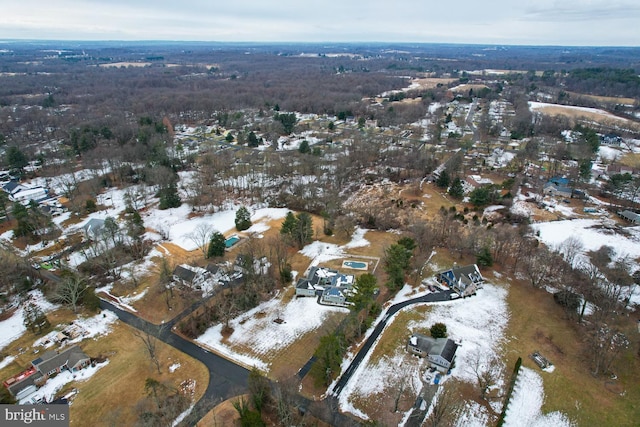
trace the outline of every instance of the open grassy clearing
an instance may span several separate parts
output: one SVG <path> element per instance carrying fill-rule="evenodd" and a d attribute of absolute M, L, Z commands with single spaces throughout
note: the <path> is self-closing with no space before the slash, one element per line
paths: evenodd
<path fill-rule="evenodd" d="M 554 302 L 552 296 L 544 290 L 534 289 L 524 283 L 515 280 L 510 284 L 508 299 L 511 315 L 507 330 L 507 343 L 504 350 L 507 366 L 512 367 L 518 356 L 522 357 L 524 365 L 542 374 L 546 398 L 543 408 L 544 412 L 560 411 L 566 414 L 580 425 L 601 425 L 636 426 L 640 416 L 640 410 L 637 404 L 640 400 L 640 363 L 634 354 L 637 349 L 638 335 L 637 331 L 630 334 L 631 346 L 618 361 L 616 365 L 626 367 L 618 371 L 626 374 L 615 381 L 604 378 L 594 378 L 590 373 L 585 360 L 586 347 L 571 320 L 567 320 L 561 307 Z M 537 349 L 557 367 L 553 373 L 542 372 L 527 356 Z"/>
<path fill-rule="evenodd" d="M 110 334 L 97 340 L 92 340 L 81 344 L 84 351 L 92 357 L 100 355 L 109 357 L 109 364 L 102 368 L 86 382 L 77 384 L 72 383 L 63 388 L 62 393 L 75 387 L 80 391 L 73 401 L 70 413 L 71 425 L 107 425 L 117 415 L 117 425 L 133 425 L 137 419 L 134 410 L 135 403 L 146 396 L 144 385 L 146 378 L 154 378 L 161 382 L 167 381 L 177 388 L 184 380 L 192 379 L 196 381 L 196 388 L 193 398 L 195 402 L 203 395 L 208 383 L 208 371 L 204 365 L 169 346 L 158 342 L 158 356 L 161 363 L 161 375 L 151 365 L 145 348 L 140 339 L 134 336 L 129 326 L 117 323 Z M 181 366 L 171 374 L 168 367 L 178 362 Z M 109 405 L 102 404 L 109 401 Z"/>
<path fill-rule="evenodd" d="M 580 93 L 574 92 L 568 92 L 570 95 L 584 98 L 600 102 L 615 104 L 630 105 L 634 105 L 636 101 L 634 98 L 620 97 L 600 96 Z"/>
<path fill-rule="evenodd" d="M 554 116 L 559 115 L 565 116 L 573 121 L 578 121 L 585 120 L 598 123 L 604 126 L 618 127 L 622 126 L 636 131 L 640 130 L 640 124 L 634 121 L 625 118 L 619 117 L 609 113 L 603 112 L 585 110 L 577 107 L 556 105 L 548 105 L 536 108 L 536 111 L 540 112 L 543 114 Z"/>

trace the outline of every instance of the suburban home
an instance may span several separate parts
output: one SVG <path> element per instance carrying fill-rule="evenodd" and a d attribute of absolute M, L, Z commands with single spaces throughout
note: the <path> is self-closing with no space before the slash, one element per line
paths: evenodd
<path fill-rule="evenodd" d="M 622 218 L 634 224 L 640 224 L 640 215 L 629 210 L 625 210 L 617 213 Z"/>
<path fill-rule="evenodd" d="M 325 304 L 344 306 L 346 306 L 346 296 L 344 290 L 337 287 L 329 287 L 322 291 L 320 301 Z"/>
<path fill-rule="evenodd" d="M 48 351 L 38 358 L 31 362 L 32 366 L 28 369 L 2 382 L 12 395 L 19 399 L 25 397 L 38 387 L 44 384 L 50 376 L 57 374 L 65 370 L 72 372 L 77 372 L 90 364 L 91 360 L 76 344 L 60 352 L 56 351 Z"/>
<path fill-rule="evenodd" d="M 105 220 L 96 218 L 91 218 L 83 227 L 84 232 L 86 237 L 90 239 L 96 238 L 100 236 L 104 230 Z"/>
<path fill-rule="evenodd" d="M 308 278 L 299 278 L 296 284 L 296 296 L 308 297 L 312 297 L 316 295 L 316 290 L 314 286 L 313 286 Z"/>
<path fill-rule="evenodd" d="M 544 185 L 543 190 L 543 194 L 550 196 L 571 197 L 573 192 L 571 188 L 566 186 L 559 185 L 550 181 Z"/>
<path fill-rule="evenodd" d="M 607 166 L 607 175 L 611 176 L 612 175 L 621 174 L 623 175 L 627 173 L 635 177 L 640 174 L 640 170 L 625 165 L 617 164 L 611 164 Z"/>
<path fill-rule="evenodd" d="M 50 376 L 59 373 L 64 370 L 67 370 L 73 372 L 79 371 L 90 364 L 90 358 L 81 350 L 79 346 L 75 345 L 59 353 L 55 351 L 49 351 L 45 353 L 40 357 L 32 361 L 32 365 L 44 376 Z"/>
<path fill-rule="evenodd" d="M 454 362 L 456 353 L 458 346 L 453 340 L 446 338 L 434 338 L 419 334 L 413 334 L 409 339 L 407 346 L 407 350 L 414 354 L 427 359 L 431 367 L 445 374 L 452 366 Z"/>
<path fill-rule="evenodd" d="M 330 288 L 338 288 L 339 290 L 349 292 L 353 287 L 355 276 L 342 274 L 338 270 L 315 266 L 310 268 L 306 278 L 299 279 L 296 285 L 296 296 L 314 296 Z"/>
<path fill-rule="evenodd" d="M 193 270 L 188 266 L 184 265 L 179 265 L 174 268 L 173 274 L 173 280 L 177 282 L 185 285 L 189 287 L 193 286 L 197 275 L 197 272 Z"/>
<path fill-rule="evenodd" d="M 604 145 L 611 145 L 618 146 L 622 144 L 623 143 L 623 139 L 618 135 L 613 133 L 608 133 L 610 134 L 601 135 L 600 138 L 600 143 Z"/>
<path fill-rule="evenodd" d="M 438 273 L 436 279 L 441 283 L 458 293 L 462 298 L 476 293 L 477 289 L 481 288 L 484 280 L 476 264 L 471 265 L 460 267 L 455 267 L 445 271 Z"/>
<path fill-rule="evenodd" d="M 26 205 L 31 201 L 39 201 L 48 198 L 48 193 L 46 189 L 40 186 L 35 187 L 27 187 L 23 188 L 18 191 L 14 192 L 10 195 L 10 199 L 15 202 L 19 202 Z"/>

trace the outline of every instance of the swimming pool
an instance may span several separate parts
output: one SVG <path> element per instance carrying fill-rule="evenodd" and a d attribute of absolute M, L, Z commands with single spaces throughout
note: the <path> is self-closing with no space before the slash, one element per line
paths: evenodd
<path fill-rule="evenodd" d="M 225 240 L 225 247 L 228 248 L 229 248 L 236 244 L 240 239 L 238 236 L 231 236 Z"/>
<path fill-rule="evenodd" d="M 368 268 L 368 263 L 364 262 L 349 260 L 343 262 L 343 267 L 354 269 L 365 270 Z"/>

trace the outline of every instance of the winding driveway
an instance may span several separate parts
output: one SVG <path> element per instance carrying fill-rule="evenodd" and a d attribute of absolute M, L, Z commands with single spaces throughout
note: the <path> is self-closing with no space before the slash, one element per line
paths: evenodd
<path fill-rule="evenodd" d="M 395 304 L 389 307 L 381 321 L 375 327 L 372 333 L 367 339 L 362 347 L 356 355 L 353 360 L 336 383 L 332 391 L 333 395 L 337 397 L 340 393 L 373 345 L 387 324 L 388 320 L 396 313 L 407 306 L 419 303 L 438 302 L 446 301 L 450 300 L 450 295 L 452 291 L 448 290 L 434 293 L 431 293 Z"/>
<path fill-rule="evenodd" d="M 163 342 L 183 352 L 204 364 L 209 371 L 209 382 L 203 396 L 195 405 L 188 417 L 183 421 L 182 425 L 194 425 L 209 411 L 217 404 L 222 401 L 245 392 L 249 373 L 247 369 L 225 358 L 204 349 L 174 333 L 171 329 L 178 319 L 188 314 L 188 310 L 183 311 L 171 321 L 163 325 L 156 325 L 141 318 L 130 312 L 121 309 L 107 300 L 100 299 L 100 308 L 110 310 L 116 314 L 121 321 L 137 329 L 148 333 Z M 337 398 L 342 390 L 375 342 L 387 324 L 388 320 L 401 309 L 413 304 L 446 301 L 450 299 L 451 291 L 443 291 L 435 293 L 431 293 L 395 304 L 388 308 L 385 315 L 372 332 L 349 366 L 338 380 L 332 391 L 334 395 L 327 398 L 325 403 L 334 410 L 328 411 L 320 406 L 320 402 L 314 402 L 300 395 L 296 399 L 298 406 L 306 408 L 316 416 L 333 425 L 352 425 L 354 420 L 339 412 Z"/>

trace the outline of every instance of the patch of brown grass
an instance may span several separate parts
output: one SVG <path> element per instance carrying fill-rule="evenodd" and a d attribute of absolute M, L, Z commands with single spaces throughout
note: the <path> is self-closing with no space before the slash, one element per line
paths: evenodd
<path fill-rule="evenodd" d="M 246 401 L 249 399 L 249 395 L 240 395 L 224 401 L 215 407 L 202 418 L 196 425 L 197 427 L 234 426 L 238 424 L 240 419 L 239 415 L 233 406 L 233 403 L 242 398 Z"/>
<path fill-rule="evenodd" d="M 144 385 L 146 378 L 154 378 L 161 382 L 168 381 L 177 388 L 182 381 L 193 378 L 196 382 L 195 402 L 203 395 L 208 383 L 208 371 L 204 365 L 173 348 L 162 343 L 158 343 L 159 357 L 161 364 L 161 375 L 151 365 L 142 341 L 132 334 L 132 330 L 128 325 L 117 323 L 110 334 L 97 340 L 92 340 L 81 344 L 84 351 L 90 356 L 95 357 L 101 355 L 109 358 L 109 363 L 85 382 L 71 384 L 61 390 L 61 394 L 74 387 L 80 391 L 74 400 L 70 410 L 71 425 L 107 425 L 107 420 L 114 417 L 119 410 L 118 425 L 133 425 L 137 419 L 134 410 L 135 403 L 146 396 Z M 182 365 L 172 373 L 167 368 L 175 363 Z"/>
<path fill-rule="evenodd" d="M 523 358 L 523 365 L 540 372 L 544 380 L 545 400 L 543 408 L 545 412 L 560 411 L 566 414 L 579 425 L 602 425 L 635 426 L 640 418 L 640 409 L 637 404 L 640 400 L 640 362 L 634 353 L 635 347 L 626 351 L 622 356 L 614 368 L 619 377 L 615 390 L 624 390 L 624 396 L 611 391 L 612 387 L 606 384 L 606 379 L 593 377 L 590 373 L 584 357 L 585 349 L 581 334 L 575 329 L 579 327 L 567 319 L 561 307 L 554 302 L 552 296 L 544 290 L 534 289 L 522 282 L 514 281 L 509 289 L 508 299 L 511 315 L 507 331 L 508 341 L 504 349 L 507 365 L 512 368 L 518 355 Z M 542 372 L 527 356 L 537 349 L 557 367 L 553 373 Z M 631 342 L 638 342 L 637 329 Z"/>

